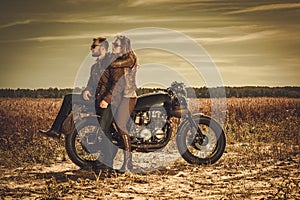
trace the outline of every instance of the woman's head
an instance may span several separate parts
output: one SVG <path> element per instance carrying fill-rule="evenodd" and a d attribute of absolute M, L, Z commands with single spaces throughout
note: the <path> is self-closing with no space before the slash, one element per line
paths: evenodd
<path fill-rule="evenodd" d="M 131 50 L 132 52 L 130 39 L 123 35 L 117 35 L 115 38 L 114 42 L 112 44 L 112 51 L 113 53 L 118 55 L 121 56 L 130 52 Z"/>

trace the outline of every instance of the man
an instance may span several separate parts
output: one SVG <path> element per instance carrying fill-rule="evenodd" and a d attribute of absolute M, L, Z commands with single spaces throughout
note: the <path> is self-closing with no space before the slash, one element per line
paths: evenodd
<path fill-rule="evenodd" d="M 94 98 L 96 95 L 96 89 L 101 75 L 110 63 L 111 59 L 111 55 L 108 51 L 108 46 L 109 46 L 108 42 L 105 37 L 93 38 L 93 42 L 91 46 L 91 52 L 93 57 L 97 57 L 96 63 L 92 65 L 88 82 L 86 87 L 82 94 L 69 94 L 65 96 L 61 107 L 55 120 L 50 129 L 46 131 L 42 130 L 39 130 L 40 133 L 47 136 L 55 138 L 60 138 L 62 131 L 62 125 L 64 121 L 70 113 L 72 109 L 73 104 L 83 104 L 93 106 L 95 105 Z"/>

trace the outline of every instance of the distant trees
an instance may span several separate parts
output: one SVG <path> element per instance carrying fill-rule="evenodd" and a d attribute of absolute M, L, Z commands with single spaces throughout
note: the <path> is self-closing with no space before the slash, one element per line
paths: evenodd
<path fill-rule="evenodd" d="M 39 98 L 61 98 L 65 95 L 69 93 L 72 93 L 73 90 L 69 88 L 70 89 L 47 88 L 49 89 L 33 89 L 35 90 L 27 89 L 23 89 L 17 88 L 19 89 L 1 89 L 0 92 L 0 97 L 21 98 L 20 97 Z"/>
<path fill-rule="evenodd" d="M 250 86 L 246 86 L 244 87 L 225 87 L 209 88 L 205 87 L 197 88 L 190 87 L 186 88 L 188 97 L 204 98 L 217 97 L 227 97 L 227 98 L 234 97 L 238 98 L 249 97 L 281 97 L 296 98 L 300 98 L 300 87 L 260 87 Z M 151 89 L 139 88 L 138 93 L 138 94 L 142 94 L 152 92 L 158 91 L 160 89 L 158 88 Z M 224 88 L 225 90 L 225 96 L 224 95 Z"/>
<path fill-rule="evenodd" d="M 281 97 L 296 98 L 300 98 L 300 87 L 264 87 L 246 86 L 244 87 L 227 87 L 209 88 L 205 87 L 197 88 L 190 87 L 186 88 L 188 97 L 193 98 L 193 97 L 200 98 L 221 97 L 225 97 L 223 92 L 225 88 L 225 94 L 227 98 L 234 97 L 238 98 L 247 97 Z M 72 93 L 81 93 L 82 89 L 80 88 L 70 89 L 72 88 L 60 89 L 56 88 L 40 89 L 19 89 L 0 89 L 0 97 L 21 98 L 21 97 L 36 98 L 61 98 L 67 94 Z M 138 95 L 155 92 L 161 90 L 161 88 L 139 88 L 137 91 Z"/>

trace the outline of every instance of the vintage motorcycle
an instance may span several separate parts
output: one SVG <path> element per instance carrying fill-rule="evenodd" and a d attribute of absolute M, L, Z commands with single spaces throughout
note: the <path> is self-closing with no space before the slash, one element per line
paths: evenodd
<path fill-rule="evenodd" d="M 208 116 L 198 113 L 192 114 L 188 108 L 186 96 L 186 91 L 183 83 L 174 82 L 170 87 L 154 93 L 146 94 L 139 96 L 134 110 L 128 123 L 128 128 L 131 139 L 132 152 L 153 152 L 166 146 L 172 138 L 172 118 L 177 118 L 180 123 L 175 134 L 177 147 L 180 154 L 188 163 L 195 164 L 212 164 L 218 161 L 222 155 L 224 151 L 226 143 L 226 138 L 223 129 L 217 121 Z M 77 165 L 82 168 L 87 168 L 97 164 L 101 154 L 99 146 L 101 146 L 101 137 L 99 123 L 101 117 L 90 112 L 83 106 L 78 117 L 75 121 L 76 126 L 71 133 L 66 135 L 65 144 L 67 153 L 71 160 Z M 116 146 L 121 146 L 117 134 L 116 125 L 114 122 L 111 127 L 111 140 Z"/>

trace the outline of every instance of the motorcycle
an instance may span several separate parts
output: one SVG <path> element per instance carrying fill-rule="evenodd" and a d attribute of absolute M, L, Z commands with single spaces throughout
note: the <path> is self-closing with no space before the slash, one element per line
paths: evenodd
<path fill-rule="evenodd" d="M 219 123 L 214 119 L 199 113 L 192 114 L 188 107 L 186 90 L 183 83 L 174 82 L 169 88 L 160 90 L 160 91 L 139 96 L 135 107 L 128 122 L 128 128 L 131 139 L 131 152 L 153 152 L 166 146 L 172 140 L 172 118 L 177 118 L 180 123 L 175 134 L 177 147 L 178 151 L 185 161 L 191 164 L 212 164 L 218 161 L 224 152 L 226 144 L 226 138 L 223 130 Z M 66 151 L 70 159 L 77 165 L 82 168 L 87 168 L 98 164 L 101 153 L 99 146 L 101 146 L 101 138 L 99 122 L 100 116 L 90 112 L 83 106 L 79 113 L 79 117 L 75 120 L 75 126 L 70 134 L 66 134 L 65 141 Z M 115 122 L 113 122 L 111 128 L 111 142 L 117 146 L 121 146 L 118 136 Z"/>

